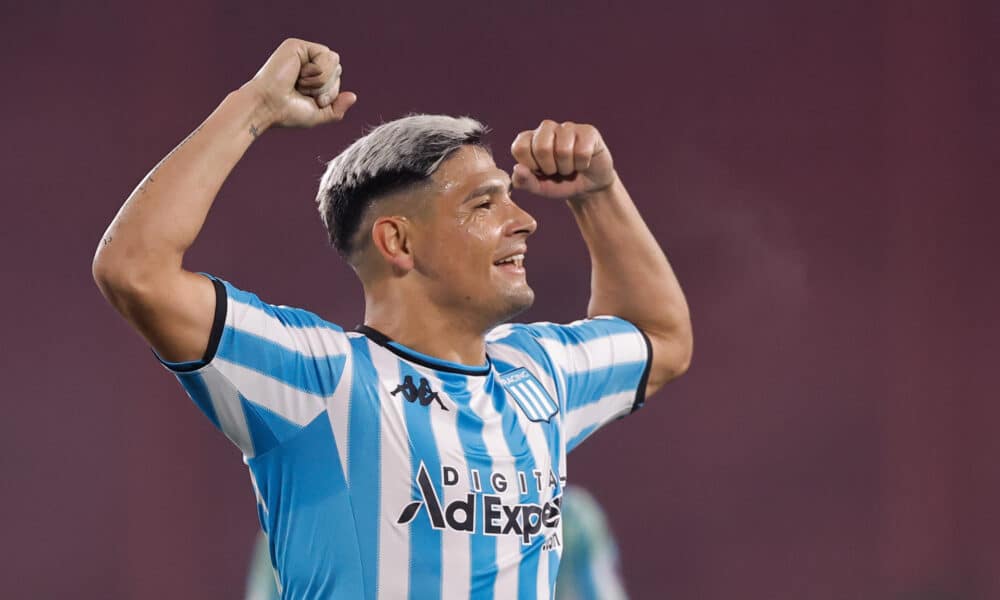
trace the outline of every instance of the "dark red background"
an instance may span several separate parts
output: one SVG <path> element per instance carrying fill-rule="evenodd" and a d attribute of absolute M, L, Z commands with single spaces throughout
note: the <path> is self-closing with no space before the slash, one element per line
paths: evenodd
<path fill-rule="evenodd" d="M 509 169 L 506 149 L 514 134 L 546 117 L 595 122 L 611 145 L 622 177 L 672 260 L 692 304 L 697 345 L 691 373 L 653 398 L 645 410 L 597 435 L 571 457 L 570 478 L 591 488 L 607 508 L 619 539 L 628 588 L 638 598 L 721 599 L 1000 598 L 998 390 L 997 179 L 999 6 L 994 0 L 870 1 L 726 0 L 625 5 L 589 0 L 563 3 L 301 3 L 254 7 L 245 1 L 4 4 L 0 33 L 3 201 L 3 415 L 0 434 L 1 596 L 13 598 L 238 598 L 256 525 L 253 496 L 239 454 L 203 417 L 99 294 L 89 275 L 93 249 L 116 209 L 144 174 L 291 35 L 323 41 L 343 54 L 345 87 L 361 97 L 346 123 L 317 130 L 272 131 L 253 147 L 227 183 L 186 266 L 219 274 L 273 302 L 304 306 L 349 327 L 363 315 L 359 286 L 327 245 L 312 199 L 325 161 L 370 125 L 413 111 L 471 114 L 491 124 L 497 158 Z M 529 319 L 569 320 L 584 314 L 588 288 L 587 256 L 564 206 L 523 198 L 541 223 L 530 253 L 529 275 L 539 297 Z"/>

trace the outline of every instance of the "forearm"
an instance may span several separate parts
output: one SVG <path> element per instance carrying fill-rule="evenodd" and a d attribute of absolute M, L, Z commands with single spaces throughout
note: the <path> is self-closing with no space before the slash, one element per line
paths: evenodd
<path fill-rule="evenodd" d="M 636 208 L 622 182 L 616 177 L 608 188 L 568 201 L 587 245 L 592 263 L 591 294 L 587 316 L 614 315 L 632 322 L 649 335 L 678 341 L 681 346 L 690 346 L 691 328 L 688 307 L 680 285 L 665 255 Z"/>
<path fill-rule="evenodd" d="M 110 225 L 101 241 L 94 259 L 94 274 L 106 278 L 141 278 L 160 272 L 180 269 L 184 253 L 194 242 L 222 184 L 253 141 L 267 127 L 268 121 L 256 96 L 248 88 L 242 88 L 227 96 L 212 114 L 149 173 L 127 199 Z"/>
<path fill-rule="evenodd" d="M 339 93 L 340 58 L 326 46 L 292 37 L 281 43 L 251 80 L 227 96 L 210 116 L 147 175 L 122 206 L 101 240 L 92 267 L 94 279 L 107 300 L 141 333 L 162 358 L 180 363 L 205 358 L 211 349 L 210 340 L 219 307 L 214 283 L 182 268 L 184 255 L 197 237 L 222 184 L 256 137 L 270 127 L 311 127 L 341 119 L 357 98 L 352 92 Z"/>
<path fill-rule="evenodd" d="M 510 150 L 517 161 L 512 174 L 512 185 L 546 197 L 567 199 L 589 250 L 592 265 L 591 294 L 587 316 L 614 315 L 632 322 L 645 334 L 652 347 L 645 393 L 652 394 L 662 385 L 686 371 L 690 362 L 693 345 L 688 307 L 681 288 L 665 255 L 646 225 L 614 170 L 612 156 L 595 126 L 567 121 L 559 123 L 546 119 L 535 129 L 519 132 Z"/>

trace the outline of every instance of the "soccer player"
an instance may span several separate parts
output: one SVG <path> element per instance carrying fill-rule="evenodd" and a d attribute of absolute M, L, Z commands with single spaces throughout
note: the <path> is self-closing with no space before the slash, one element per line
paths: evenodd
<path fill-rule="evenodd" d="M 241 450 L 250 473 L 282 598 L 551 598 L 561 552 L 561 494 L 567 477 L 566 454 L 602 425 L 639 408 L 646 397 L 688 368 L 692 344 L 687 304 L 671 268 L 617 176 L 609 150 L 594 126 L 548 120 L 516 137 L 511 150 L 517 162 L 511 175 L 497 168 L 483 140 L 483 126 L 472 119 L 419 115 L 385 123 L 355 142 L 328 164 L 316 199 L 333 245 L 358 274 L 365 296 L 364 325 L 349 332 L 305 310 L 270 304 L 218 277 L 189 272 L 181 265 L 220 187 L 249 145 L 272 127 L 309 127 L 341 119 L 358 97 L 340 90 L 340 57 L 323 45 L 291 38 L 282 43 L 252 79 L 226 97 L 217 109 L 146 176 L 122 207 L 99 244 L 92 268 L 96 282 L 113 306 L 142 334 L 201 410 Z M 523 264 L 536 221 L 511 199 L 513 188 L 565 202 L 574 215 L 591 256 L 592 288 L 587 318 L 570 324 L 502 324 L 533 303 Z"/>

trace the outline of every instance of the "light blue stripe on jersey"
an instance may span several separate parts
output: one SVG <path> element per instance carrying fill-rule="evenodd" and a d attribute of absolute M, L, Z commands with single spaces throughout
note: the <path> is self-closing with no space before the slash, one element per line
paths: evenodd
<path fill-rule="evenodd" d="M 267 508 L 264 525 L 274 549 L 275 564 L 285 588 L 283 598 L 287 600 L 310 600 L 317 598 L 336 600 L 352 600 L 363 597 L 363 572 L 357 548 L 358 532 L 350 518 L 345 518 L 352 510 L 339 458 L 338 447 L 328 416 L 324 413 L 319 415 L 297 435 L 271 451 L 246 460 Z"/>
<path fill-rule="evenodd" d="M 410 552 L 409 599 L 416 600 L 441 597 L 443 548 L 441 531 L 433 528 L 429 519 L 414 519 L 410 524 Z M 442 500 L 445 496 L 440 477 L 442 472 L 440 456 L 431 426 L 431 411 L 439 408 L 434 404 L 423 406 L 418 401 L 410 402 L 400 397 L 399 401 L 404 403 L 403 407 L 407 430 L 412 441 L 412 447 L 426 449 L 422 455 L 411 457 L 411 479 L 416 482 L 421 463 L 425 466 L 437 496 Z M 423 377 L 409 362 L 399 360 L 399 377 L 404 380 L 408 375 L 415 383 Z M 414 485 L 412 499 L 417 500 L 418 487 Z"/>
<path fill-rule="evenodd" d="M 240 365 L 277 380 L 293 388 L 313 394 L 324 396 L 332 393 L 343 369 L 346 358 L 343 354 L 312 357 L 290 349 L 275 342 L 252 333 L 227 326 L 223 333 L 217 355 L 221 359 Z"/>
<path fill-rule="evenodd" d="M 567 453 L 571 451 L 596 430 L 598 424 L 594 424 L 584 428 L 583 430 L 567 442 Z"/>
<path fill-rule="evenodd" d="M 252 444 L 254 455 L 262 454 L 281 444 L 285 440 L 289 439 L 302 430 L 302 426 L 292 422 L 263 406 L 248 401 L 242 394 L 238 394 L 246 421 Z"/>
<path fill-rule="evenodd" d="M 557 551 L 553 550 L 548 552 L 548 559 L 549 563 L 548 567 L 549 585 L 549 590 L 550 598 L 555 598 L 555 589 L 560 561 L 560 556 Z M 561 543 L 564 540 L 560 540 Z"/>
<path fill-rule="evenodd" d="M 606 367 L 591 370 L 565 374 L 567 389 L 570 395 L 567 399 L 568 407 L 570 411 L 599 401 L 606 396 L 628 391 L 635 391 L 636 385 L 640 380 L 646 365 L 646 360 L 629 363 L 621 363 Z"/>
<path fill-rule="evenodd" d="M 364 599 L 375 600 L 377 591 L 380 514 L 381 498 L 380 480 L 381 460 L 381 414 L 379 402 L 378 377 L 371 377 L 375 371 L 368 344 L 368 339 L 364 337 L 348 338 L 351 344 L 353 365 L 350 401 L 347 450 L 350 494 L 353 502 L 353 510 L 364 585 Z"/>
<path fill-rule="evenodd" d="M 188 394 L 196 404 L 201 411 L 206 415 L 216 428 L 221 431 L 220 423 L 217 415 L 212 403 L 211 396 L 203 377 L 200 373 L 195 372 L 193 373 L 176 373 L 177 377 Z"/>
<path fill-rule="evenodd" d="M 473 535 L 470 539 L 470 597 L 479 600 L 493 600 L 494 588 L 497 575 L 496 548 L 496 540 L 495 536 Z M 471 410 L 460 410 L 456 419 L 458 434 L 469 473 L 464 474 L 472 481 L 471 470 L 477 470 L 481 481 L 485 482 L 493 469 L 493 460 L 486 454 L 485 443 L 482 435 L 483 423 Z M 467 406 L 471 398 L 467 385 L 468 380 L 466 376 L 442 372 L 436 373 L 442 379 L 445 393 L 457 403 Z M 475 523 L 484 523 L 483 503 L 480 501 L 475 503 Z M 493 381 L 491 377 L 487 384 Z"/>
<path fill-rule="evenodd" d="M 493 400 L 496 411 L 503 415 L 503 431 L 509 450 L 514 457 L 517 471 L 529 478 L 535 469 L 535 461 L 528 440 L 517 419 L 515 411 L 520 409 L 510 407 L 506 400 L 503 386 L 497 384 L 493 389 Z M 538 565 L 540 556 L 543 552 L 540 547 L 545 541 L 537 535 L 530 545 L 521 545 L 522 559 L 518 568 L 518 600 L 534 600 L 537 596 Z M 526 495 L 520 496 L 519 503 L 540 503 L 537 487 L 529 482 Z M 494 359 L 494 364 L 500 373 L 512 370 L 518 366 Z M 511 483 L 519 488 L 520 482 L 516 479 Z M 505 404 L 509 407 L 506 411 Z"/>

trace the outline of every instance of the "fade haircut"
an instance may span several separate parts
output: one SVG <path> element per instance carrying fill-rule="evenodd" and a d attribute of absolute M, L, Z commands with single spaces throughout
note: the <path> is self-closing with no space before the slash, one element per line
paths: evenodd
<path fill-rule="evenodd" d="M 321 217 L 328 230 L 330 242 L 343 257 L 349 257 L 355 249 L 352 241 L 366 213 L 380 197 L 427 181 L 443 162 L 455 151 L 464 145 L 474 145 L 486 148 L 482 140 L 488 130 L 482 123 L 469 117 L 417 114 L 384 123 L 357 140 L 328 163 L 320 184 L 316 199 Z"/>

